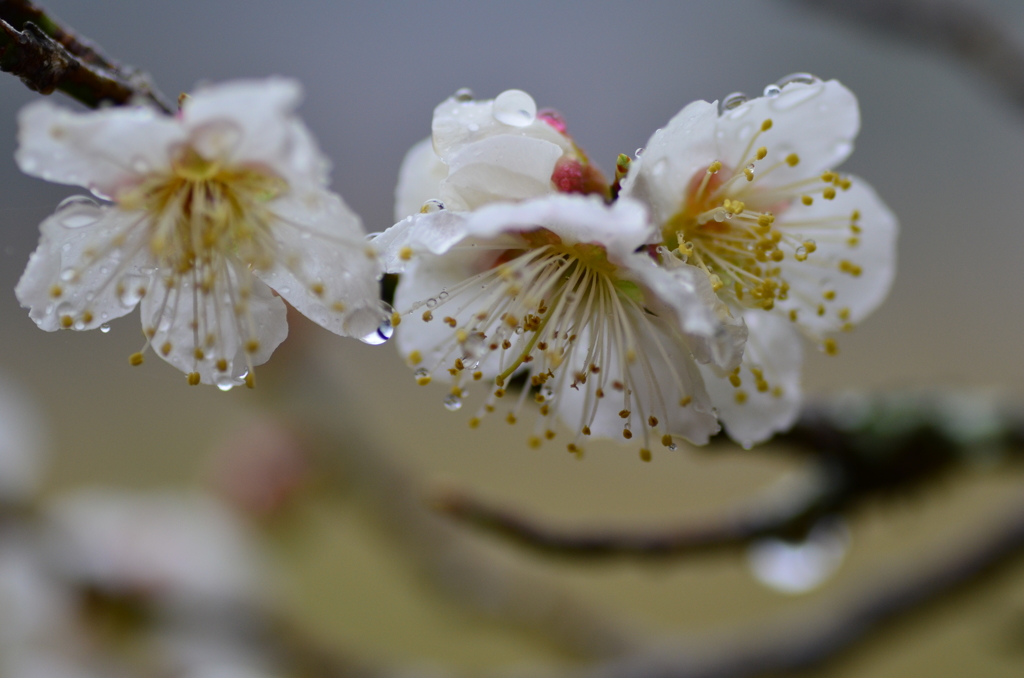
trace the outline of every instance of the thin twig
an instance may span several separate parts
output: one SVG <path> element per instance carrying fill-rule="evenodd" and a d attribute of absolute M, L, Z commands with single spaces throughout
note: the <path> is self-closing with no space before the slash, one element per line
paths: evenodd
<path fill-rule="evenodd" d="M 146 101 L 168 113 L 173 113 L 173 108 L 155 88 L 145 73 L 112 60 L 90 41 L 80 37 L 43 10 L 27 0 L 0 0 L 0 69 L 18 76 L 30 89 L 47 95 L 58 89 L 93 109 L 106 103 L 121 105 Z"/>
<path fill-rule="evenodd" d="M 1006 30 L 982 10 L 968 3 L 949 0 L 791 0 L 846 20 L 851 20 L 871 29 L 932 47 L 967 64 L 998 88 L 1002 95 L 1018 108 L 1024 110 L 1024 51 Z"/>

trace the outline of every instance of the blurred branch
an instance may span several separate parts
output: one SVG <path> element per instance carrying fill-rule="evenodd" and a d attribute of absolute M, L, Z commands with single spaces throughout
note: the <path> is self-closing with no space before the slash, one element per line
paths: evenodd
<path fill-rule="evenodd" d="M 0 69 L 18 76 L 31 89 L 46 95 L 59 90 L 93 109 L 106 102 L 122 105 L 145 101 L 170 114 L 174 109 L 152 84 L 145 73 L 110 59 L 93 43 L 79 36 L 43 10 L 27 0 L 0 0 Z"/>
<path fill-rule="evenodd" d="M 976 4 L 946 0 L 790 0 L 845 20 L 851 20 L 873 30 L 889 34 L 895 37 L 919 43 L 945 53 L 967 64 L 997 87 L 1011 103 L 1024 113 L 1024 52 L 1009 33 Z"/>

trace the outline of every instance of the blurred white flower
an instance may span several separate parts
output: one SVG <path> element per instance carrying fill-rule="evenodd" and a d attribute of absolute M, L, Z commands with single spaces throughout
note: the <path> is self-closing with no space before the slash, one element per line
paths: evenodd
<path fill-rule="evenodd" d="M 170 492 L 135 493 L 109 490 L 84 490 L 62 497 L 50 509 L 52 555 L 69 579 L 95 586 L 110 592 L 146 596 L 165 601 L 178 600 L 196 603 L 243 602 L 257 594 L 263 565 L 259 552 L 242 525 L 226 508 L 209 497 L 198 493 Z"/>
<path fill-rule="evenodd" d="M 329 168 L 305 126 L 293 115 L 302 91 L 295 81 L 275 78 L 227 83 L 202 89 L 184 100 L 180 113 L 172 118 L 146 108 L 116 108 L 80 113 L 62 110 L 46 100 L 29 105 L 21 113 L 17 161 L 24 172 L 54 182 L 82 186 L 114 204 L 102 206 L 83 196 L 70 197 L 41 226 L 42 237 L 15 292 L 42 329 L 95 329 L 141 305 L 145 347 L 131 357 L 131 364 L 141 364 L 145 349 L 152 346 L 161 357 L 188 374 L 189 383 L 215 383 L 223 387 L 252 381 L 252 367 L 265 361 L 287 335 L 285 305 L 271 289 L 317 323 L 338 334 L 378 341 L 378 327 L 390 314 L 378 302 L 376 254 L 363 240 L 359 218 L 327 186 Z"/>
<path fill-rule="evenodd" d="M 767 88 L 764 96 L 751 100 L 735 95 L 726 99 L 720 115 L 717 104 L 698 101 L 687 106 L 652 137 L 631 168 L 619 195 L 643 200 L 660 230 L 665 255 L 704 271 L 721 299 L 747 324 L 750 333 L 742 366 L 726 380 L 704 373 L 729 435 L 747 446 L 791 425 L 799 407 L 800 331 L 832 354 L 838 347 L 825 333 L 849 329 L 876 308 L 886 296 L 894 275 L 897 220 L 865 181 L 835 173 L 832 168 L 849 156 L 859 127 L 859 110 L 854 95 L 837 81 L 824 82 L 804 74 L 797 74 Z"/>
<path fill-rule="evenodd" d="M 495 409 L 507 383 L 516 372 L 525 371 L 535 391 L 525 388 L 506 416 L 514 424 L 529 394 L 541 405 L 531 446 L 556 435 L 544 418 L 557 416 L 576 432 L 569 451 L 580 451 L 583 436 L 640 437 L 643 457 L 649 458 L 652 437 L 673 448 L 675 435 L 702 444 L 719 428 L 696 365 L 699 360 L 724 373 L 738 366 L 746 331 L 716 298 L 706 275 L 691 266 L 659 267 L 643 247 L 656 234 L 641 203 L 624 199 L 609 207 L 597 196 L 556 195 L 533 200 L 487 205 L 468 213 L 438 212 L 421 219 L 417 227 L 436 247 L 410 261 L 396 291 L 395 305 L 403 315 L 415 314 L 398 327 L 397 345 L 424 385 L 437 376 L 452 385 L 445 403 L 450 410 L 461 407 L 465 387 L 472 381 L 495 380 L 490 397 L 469 424 L 475 427 L 485 413 Z"/>
<path fill-rule="evenodd" d="M 46 445 L 43 423 L 28 394 L 13 383 L 0 376 L 0 505 L 26 500 L 36 489 L 42 472 Z"/>

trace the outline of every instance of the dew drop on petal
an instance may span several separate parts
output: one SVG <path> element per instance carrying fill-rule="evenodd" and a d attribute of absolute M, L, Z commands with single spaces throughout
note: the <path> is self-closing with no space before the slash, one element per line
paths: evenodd
<path fill-rule="evenodd" d="M 80 228 L 96 223 L 100 216 L 100 211 L 97 203 L 86 195 L 72 195 L 60 202 L 55 213 L 59 215 L 60 224 L 67 228 Z"/>
<path fill-rule="evenodd" d="M 769 98 L 774 98 L 778 96 L 781 91 L 781 87 L 776 84 L 770 84 L 764 88 L 763 95 Z"/>
<path fill-rule="evenodd" d="M 821 82 L 819 78 L 810 73 L 797 72 L 788 75 L 782 78 L 775 83 L 780 89 L 791 83 L 795 83 L 811 85 Z"/>
<path fill-rule="evenodd" d="M 459 410 L 462 406 L 462 400 L 460 396 L 454 394 L 450 394 L 446 396 L 443 402 L 446 409 L 450 411 L 455 411 Z"/>
<path fill-rule="evenodd" d="M 549 386 L 545 386 L 540 389 L 540 393 L 544 398 L 545 402 L 552 402 L 555 398 L 555 393 L 553 389 Z"/>
<path fill-rule="evenodd" d="M 668 445 L 667 449 L 674 451 L 674 450 L 678 449 L 678 445 L 677 444 L 673 442 Z"/>
<path fill-rule="evenodd" d="M 128 274 L 124 276 L 118 281 L 116 290 L 118 299 L 122 305 L 128 308 L 134 308 L 141 300 L 145 293 L 148 281 L 148 279 L 142 276 Z"/>
<path fill-rule="evenodd" d="M 383 233 L 382 231 L 378 231 L 378 232 L 367 233 L 364 238 L 368 241 L 372 241 L 374 240 Z"/>
<path fill-rule="evenodd" d="M 537 109 L 534 99 L 528 94 L 520 90 L 511 89 L 501 93 L 494 100 L 492 113 L 494 118 L 501 123 L 516 127 L 526 127 L 533 123 L 536 117 Z"/>
<path fill-rule="evenodd" d="M 720 106 L 721 112 L 730 111 L 737 108 L 748 101 L 747 95 L 741 92 L 733 92 L 722 99 Z"/>
<path fill-rule="evenodd" d="M 435 199 L 429 199 L 423 203 L 420 212 L 425 214 L 436 213 L 445 209 L 445 205 L 442 201 Z"/>
<path fill-rule="evenodd" d="M 644 149 L 643 147 L 639 147 L 641 148 L 637 148 L 634 154 L 634 157 L 638 159 L 643 155 Z"/>
<path fill-rule="evenodd" d="M 427 369 L 422 367 L 415 370 L 413 374 L 416 379 L 429 376 L 429 373 Z"/>
<path fill-rule="evenodd" d="M 457 101 L 464 102 L 471 101 L 474 97 L 474 92 L 469 87 L 465 87 L 459 89 L 455 92 L 454 97 Z"/>
<path fill-rule="evenodd" d="M 358 308 L 350 313 L 344 321 L 343 326 L 346 333 L 357 338 L 364 343 L 371 345 L 381 345 L 390 339 L 394 332 L 391 320 L 392 308 L 384 302 L 379 302 L 376 306 Z"/>

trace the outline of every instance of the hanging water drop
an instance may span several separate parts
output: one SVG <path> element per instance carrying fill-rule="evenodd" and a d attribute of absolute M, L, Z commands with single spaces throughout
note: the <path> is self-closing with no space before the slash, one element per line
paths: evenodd
<path fill-rule="evenodd" d="M 673 443 L 668 444 L 667 449 L 673 451 L 679 448 L 677 444 L 673 442 Z"/>
<path fill-rule="evenodd" d="M 778 96 L 781 91 L 781 87 L 776 84 L 770 84 L 764 88 L 763 95 L 769 98 L 774 98 Z"/>
<path fill-rule="evenodd" d="M 737 108 L 748 101 L 747 95 L 741 92 L 735 92 L 724 97 L 721 103 L 721 109 L 723 112 L 732 110 Z"/>
<path fill-rule="evenodd" d="M 413 374 L 416 379 L 418 379 L 429 376 L 429 373 L 427 369 L 422 367 L 415 370 Z"/>
<path fill-rule="evenodd" d="M 533 123 L 536 117 L 537 110 L 536 103 L 530 95 L 520 90 L 512 89 L 501 93 L 494 99 L 492 113 L 494 118 L 501 123 L 516 127 L 526 127 Z"/>
<path fill-rule="evenodd" d="M 129 274 L 124 276 L 117 282 L 116 293 L 118 299 L 123 306 L 127 308 L 134 308 L 146 294 L 146 286 L 148 282 L 146 277 Z"/>
<path fill-rule="evenodd" d="M 638 159 L 641 157 L 644 151 L 644 147 L 640 147 L 635 150 L 634 157 Z"/>
<path fill-rule="evenodd" d="M 775 83 L 780 90 L 790 84 L 796 83 L 798 84 L 813 85 L 822 81 L 811 73 L 797 72 L 788 75 L 780 79 Z"/>
<path fill-rule="evenodd" d="M 110 328 L 109 324 L 108 324 L 103 323 L 99 328 L 101 332 L 101 333 L 105 334 L 109 333 L 111 328 Z"/>
<path fill-rule="evenodd" d="M 450 411 L 455 411 L 459 410 L 462 406 L 462 400 L 460 396 L 454 394 L 450 394 L 446 396 L 443 402 L 446 409 Z"/>
<path fill-rule="evenodd" d="M 459 89 L 454 93 L 454 97 L 456 101 L 463 102 L 470 101 L 474 99 L 474 92 L 469 87 L 464 87 Z"/>
<path fill-rule="evenodd" d="M 216 387 L 223 392 L 228 392 L 237 384 L 235 379 L 227 375 L 222 375 L 215 378 Z"/>
<path fill-rule="evenodd" d="M 371 345 L 381 345 L 390 339 L 394 331 L 391 321 L 393 310 L 391 306 L 381 301 L 375 306 L 358 308 L 351 312 L 345 319 L 342 326 L 348 336 L 354 336 L 364 343 Z"/>

